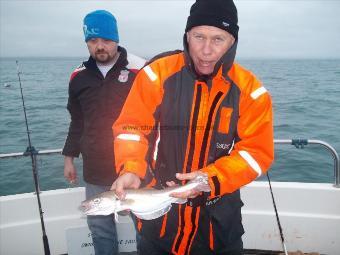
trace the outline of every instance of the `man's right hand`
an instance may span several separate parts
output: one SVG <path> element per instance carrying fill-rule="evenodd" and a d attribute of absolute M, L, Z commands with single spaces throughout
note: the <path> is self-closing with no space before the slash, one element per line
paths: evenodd
<path fill-rule="evenodd" d="M 118 177 L 114 183 L 112 185 L 111 190 L 114 190 L 119 200 L 121 200 L 125 199 L 125 194 L 126 196 L 124 189 L 130 188 L 134 189 L 138 189 L 140 187 L 141 183 L 140 177 L 135 174 L 130 172 L 126 172 Z"/>
<path fill-rule="evenodd" d="M 69 181 L 71 184 L 75 184 L 77 181 L 77 171 L 74 165 L 73 161 L 73 157 L 67 156 L 65 156 L 64 161 L 64 175 L 65 179 Z"/>

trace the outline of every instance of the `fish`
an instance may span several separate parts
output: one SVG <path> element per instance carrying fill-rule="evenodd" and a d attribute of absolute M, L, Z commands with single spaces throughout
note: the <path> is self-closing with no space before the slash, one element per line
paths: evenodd
<path fill-rule="evenodd" d="M 82 202 L 80 207 L 85 215 L 107 215 L 114 214 L 115 220 L 118 221 L 118 213 L 125 211 L 130 211 L 137 217 L 144 220 L 152 220 L 160 217 L 166 214 L 171 208 L 173 203 L 182 204 L 186 203 L 188 199 L 177 198 L 169 196 L 173 193 L 183 192 L 194 189 L 200 192 L 210 192 L 211 190 L 208 181 L 208 177 L 204 175 L 198 175 L 184 185 L 167 187 L 159 190 L 152 188 L 130 189 L 125 190 L 126 195 L 124 200 L 119 200 L 114 191 L 113 190 L 104 192 Z"/>

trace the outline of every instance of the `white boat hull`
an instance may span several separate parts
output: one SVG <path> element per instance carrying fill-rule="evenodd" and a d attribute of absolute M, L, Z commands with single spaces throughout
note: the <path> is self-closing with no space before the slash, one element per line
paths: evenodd
<path fill-rule="evenodd" d="M 340 189 L 330 184 L 293 183 L 273 182 L 272 185 L 288 251 L 318 252 L 322 254 L 340 254 Z M 78 209 L 79 204 L 84 198 L 84 188 L 78 188 L 44 191 L 40 194 L 44 215 L 45 225 L 50 247 L 51 254 L 93 254 L 93 250 L 90 233 L 86 224 L 86 219 Z M 29 254 L 35 255 L 44 254 L 40 221 L 36 197 L 33 193 L 0 197 L 0 254 L 8 255 Z M 243 237 L 245 249 L 274 250 L 282 250 L 278 228 L 267 182 L 254 182 L 241 190 L 241 195 L 245 205 L 242 210 L 245 233 Z M 129 217 L 119 217 L 118 229 L 119 233 L 119 248 L 121 252 L 130 252 L 136 249 L 134 227 Z"/>

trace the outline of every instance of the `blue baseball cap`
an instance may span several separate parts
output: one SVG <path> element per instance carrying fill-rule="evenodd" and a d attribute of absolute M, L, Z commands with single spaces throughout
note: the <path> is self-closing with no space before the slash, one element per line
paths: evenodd
<path fill-rule="evenodd" d="M 85 39 L 85 43 L 92 38 L 101 38 L 113 41 L 119 43 L 119 37 L 118 33 L 117 22 L 114 16 L 110 12 L 103 10 L 97 10 L 87 14 L 84 19 L 83 24 L 83 28 Z"/>

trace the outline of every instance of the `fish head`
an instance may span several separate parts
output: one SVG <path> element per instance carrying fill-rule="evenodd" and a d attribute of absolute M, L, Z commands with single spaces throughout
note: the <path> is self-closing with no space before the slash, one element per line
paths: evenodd
<path fill-rule="evenodd" d="M 104 192 L 92 198 L 86 200 L 81 203 L 81 210 L 87 215 L 109 215 L 116 212 L 119 201 L 112 192 Z"/>

